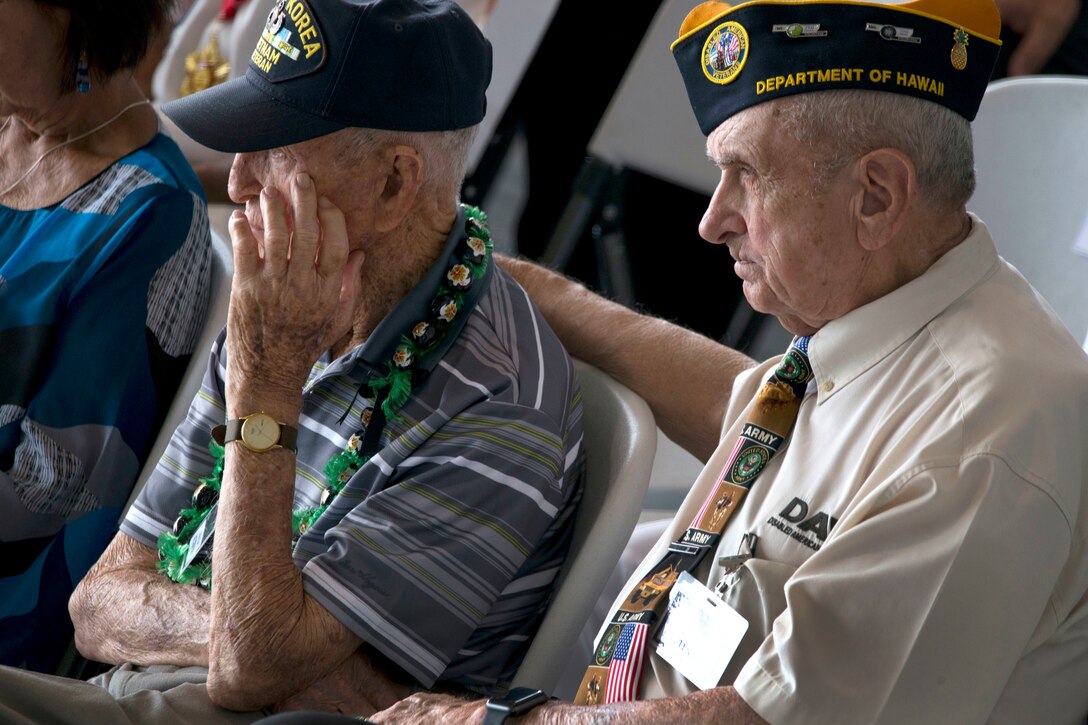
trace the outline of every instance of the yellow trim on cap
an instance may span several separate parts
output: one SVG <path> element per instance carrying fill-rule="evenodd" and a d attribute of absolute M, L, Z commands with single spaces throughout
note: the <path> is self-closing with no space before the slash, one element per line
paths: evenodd
<path fill-rule="evenodd" d="M 853 5 L 895 10 L 925 17 L 962 28 L 970 34 L 1000 46 L 1001 18 L 993 0 L 915 0 L 900 4 L 875 3 L 856 0 L 752 0 L 736 5 L 713 0 L 699 4 L 691 11 L 682 23 L 677 40 L 670 45 L 670 51 L 674 50 L 679 43 L 735 10 L 754 5 Z"/>
<path fill-rule="evenodd" d="M 714 21 L 734 8 L 729 2 L 709 1 L 696 6 L 685 18 L 679 32 L 680 38 L 675 42 L 680 42 L 685 36 L 695 32 Z"/>
<path fill-rule="evenodd" d="M 999 11 L 992 0 L 977 0 L 973 3 L 962 0 L 914 0 L 905 4 L 908 11 L 942 21 L 952 25 L 959 25 L 971 34 L 1000 45 L 1001 20 Z"/>
<path fill-rule="evenodd" d="M 680 25 L 680 37 L 672 41 L 669 51 L 675 49 L 681 40 L 697 33 L 711 23 L 715 22 L 728 13 L 760 1 L 744 2 L 738 5 L 732 5 L 727 2 L 717 2 L 717 0 L 711 0 L 696 5 Z"/>

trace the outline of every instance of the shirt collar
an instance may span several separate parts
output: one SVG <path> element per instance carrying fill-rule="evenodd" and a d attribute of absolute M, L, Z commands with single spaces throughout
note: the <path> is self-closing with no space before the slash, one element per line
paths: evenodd
<path fill-rule="evenodd" d="M 928 323 L 994 273 L 999 257 L 986 225 L 970 213 L 972 228 L 965 240 L 945 254 L 920 276 L 888 294 L 828 323 L 814 334 L 810 343 L 809 355 L 817 385 L 818 404 L 824 402 L 859 376 L 882 360 L 925 327 Z"/>
<path fill-rule="evenodd" d="M 328 365 L 309 385 L 331 375 L 348 374 L 359 383 L 364 382 L 372 372 L 385 373 L 385 363 L 389 361 L 402 339 L 417 322 L 433 320 L 431 307 L 438 288 L 444 283 L 446 273 L 455 262 L 459 244 L 468 236 L 466 229 L 467 218 L 462 204 L 441 253 L 420 280 L 375 328 L 368 339 Z M 494 266 L 492 259 L 483 278 L 475 281 L 470 289 L 462 294 L 462 305 L 439 346 L 414 366 L 418 370 L 429 371 L 435 366 L 456 339 L 475 306 L 490 284 Z M 321 360 L 328 361 L 327 351 Z"/>

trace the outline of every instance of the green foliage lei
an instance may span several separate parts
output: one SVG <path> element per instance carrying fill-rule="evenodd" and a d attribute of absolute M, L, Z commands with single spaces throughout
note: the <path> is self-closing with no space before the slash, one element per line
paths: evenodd
<path fill-rule="evenodd" d="M 373 376 L 366 382 L 376 398 L 381 391 L 387 391 L 381 409 L 387 420 L 400 420 L 398 412 L 410 397 L 417 363 L 443 344 L 453 321 L 464 306 L 464 297 L 475 281 L 483 279 L 491 260 L 493 248 L 485 213 L 475 207 L 463 206 L 465 214 L 465 238 L 459 243 L 454 260 L 438 288 L 431 303 L 431 317 L 415 324 L 404 334 L 382 373 Z M 189 550 L 189 542 L 217 500 L 222 482 L 225 449 L 213 440 L 208 444 L 215 461 L 212 473 L 201 479 L 190 506 L 182 509 L 172 531 L 164 531 L 158 538 L 159 562 L 158 569 L 176 582 L 186 584 L 197 583 L 211 590 L 211 560 L 198 555 L 188 567 L 183 565 Z M 365 432 L 373 413 L 373 408 L 366 408 L 361 415 L 362 428 L 350 437 L 345 448 L 330 459 L 324 469 L 327 487 L 318 506 L 298 509 L 292 512 L 292 527 L 296 540 L 321 516 L 351 478 L 369 459 L 361 450 Z"/>

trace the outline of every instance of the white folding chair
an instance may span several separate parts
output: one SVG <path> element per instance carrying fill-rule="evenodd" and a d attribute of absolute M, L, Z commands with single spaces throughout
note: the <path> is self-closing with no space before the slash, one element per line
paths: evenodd
<path fill-rule="evenodd" d="M 642 398 L 597 368 L 576 360 L 575 366 L 581 380 L 584 416 L 584 446 L 587 459 L 585 490 L 578 512 L 569 554 L 553 601 L 513 682 L 513 686 L 524 685 L 552 691 L 570 654 L 571 648 L 594 606 L 638 519 L 648 484 L 657 441 L 657 428 L 649 406 Z"/>
<path fill-rule="evenodd" d="M 190 405 L 199 388 L 208 364 L 208 355 L 214 341 L 226 322 L 233 271 L 233 257 L 230 242 L 222 237 L 213 228 L 212 233 L 212 266 L 209 302 L 205 322 L 191 359 L 157 436 L 122 514 L 122 518 L 155 468 L 177 426 L 184 420 Z"/>
<path fill-rule="evenodd" d="M 705 159 L 705 142 L 692 113 L 668 48 L 683 20 L 695 4 L 692 0 L 664 0 L 656 13 L 587 146 L 587 161 L 575 183 L 575 191 L 557 223 L 556 229 L 543 256 L 543 261 L 559 270 L 565 268 L 584 230 L 591 224 L 601 201 L 616 193 L 613 187 L 622 182 L 621 169 L 632 169 L 694 191 L 711 195 L 717 182 L 717 170 Z M 622 242 L 604 239 L 597 252 L 604 261 L 604 283 L 619 302 L 634 303 Z"/>
<path fill-rule="evenodd" d="M 470 151 L 467 168 L 470 175 L 475 170 L 488 146 L 492 143 L 499 124 L 558 8 L 560 0 L 497 0 L 481 28 L 493 47 L 493 67 L 492 78 L 486 93 L 487 111 Z"/>
<path fill-rule="evenodd" d="M 597 241 L 597 253 L 603 267 L 600 288 L 619 302 L 633 306 L 636 301 L 626 255 L 626 244 L 619 232 L 610 232 L 615 212 L 608 200 L 622 195 L 617 187 L 624 182 L 626 170 L 632 170 L 708 196 L 713 194 L 720 173 L 705 157 L 706 140 L 699 129 L 670 50 L 685 17 L 698 2 L 694 0 L 663 0 L 644 36 L 587 147 L 587 161 L 575 183 L 575 190 L 560 218 L 541 261 L 557 269 L 565 268 L 585 230 L 595 223 L 604 231 Z M 759 360 L 785 349 L 791 337 L 774 319 L 757 314 L 742 300 L 729 326 L 731 339 L 751 339 L 745 351 Z"/>
<path fill-rule="evenodd" d="M 541 261 L 557 269 L 565 268 L 585 230 L 611 212 L 600 202 L 618 194 L 613 185 L 623 183 L 621 170 L 630 169 L 695 192 L 712 195 L 720 173 L 706 158 L 705 138 L 698 127 L 670 50 L 679 28 L 697 0 L 666 0 L 662 1 L 587 146 L 588 159 L 575 185 L 575 191 L 562 213 Z M 647 509 L 663 515 L 676 510 L 703 465 L 693 456 L 660 433 L 658 451 L 646 501 Z M 776 320 L 758 314 L 742 301 L 730 324 L 730 339 L 753 337 L 745 352 L 759 360 L 784 351 L 792 337 Z M 635 298 L 622 233 L 603 233 L 598 240 L 598 256 L 604 269 L 600 287 L 618 301 L 634 306 Z"/>
<path fill-rule="evenodd" d="M 1082 339 L 1088 329 L 1088 258 L 1072 251 L 1078 239 L 1088 248 L 1088 155 L 1084 142 L 1088 121 L 1088 77 L 1034 76 L 995 81 L 988 87 L 973 127 L 978 186 L 967 206 L 988 225 L 1000 254 L 1019 270 L 1051 306 L 1077 339 Z"/>

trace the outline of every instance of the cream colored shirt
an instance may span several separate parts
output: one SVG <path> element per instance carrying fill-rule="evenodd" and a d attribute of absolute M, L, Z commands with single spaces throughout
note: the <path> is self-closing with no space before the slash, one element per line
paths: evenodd
<path fill-rule="evenodd" d="M 1088 356 L 1018 273 L 999 258 L 986 227 L 975 218 L 972 234 L 913 282 L 825 326 L 811 340 L 809 351 L 815 373 L 789 444 L 766 468 L 725 530 L 718 553 L 735 554 L 743 533 L 759 535 L 757 556 L 796 568 L 785 588 L 786 608 L 751 658 L 730 666 L 738 693 L 771 723 L 1082 723 L 1088 707 L 1088 560 L 1086 553 L 1088 454 Z M 757 388 L 777 363 L 771 360 L 735 381 L 720 444 L 668 530 L 623 591 L 628 591 L 690 522 L 724 466 Z M 642 681 L 643 698 L 682 694 L 695 688 L 653 654 Z M 710 555 L 697 573 L 710 586 L 718 581 L 719 569 Z"/>

